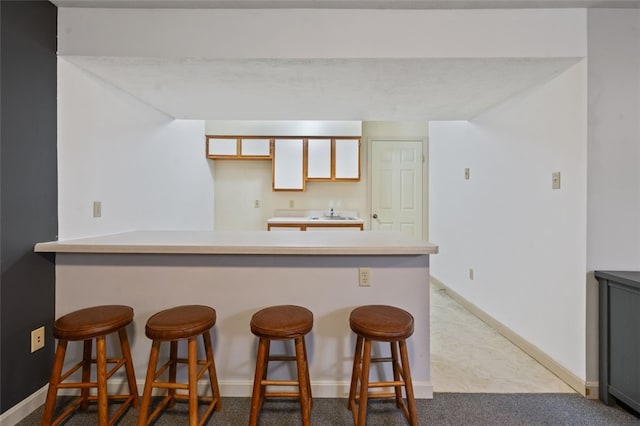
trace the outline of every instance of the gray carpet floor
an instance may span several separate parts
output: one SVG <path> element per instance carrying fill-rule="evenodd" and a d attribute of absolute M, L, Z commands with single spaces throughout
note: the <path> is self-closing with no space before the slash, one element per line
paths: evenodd
<path fill-rule="evenodd" d="M 640 418 L 618 406 L 608 406 L 598 401 L 586 399 L 576 394 L 494 394 L 436 393 L 431 400 L 416 400 L 420 425 L 572 425 L 640 425 Z M 346 399 L 317 398 L 313 400 L 312 425 L 353 425 L 352 416 L 347 408 Z M 260 425 L 268 426 L 300 425 L 299 405 L 293 401 L 267 400 L 261 412 Z M 243 426 L 248 424 L 250 398 L 223 398 L 221 411 L 212 413 L 207 425 Z M 392 401 L 369 401 L 367 425 L 403 425 L 408 423 Z M 175 407 L 163 413 L 154 424 L 158 426 L 187 424 L 187 404 L 178 402 Z M 96 425 L 95 405 L 86 412 L 77 412 L 68 418 L 62 425 Z M 40 425 L 41 407 L 17 424 L 21 426 Z M 138 410 L 130 408 L 117 424 L 122 425 L 136 425 Z"/>

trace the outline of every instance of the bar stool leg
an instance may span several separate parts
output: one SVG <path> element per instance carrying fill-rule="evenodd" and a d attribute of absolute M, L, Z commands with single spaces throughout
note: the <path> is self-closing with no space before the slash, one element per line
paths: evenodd
<path fill-rule="evenodd" d="M 309 370 L 308 365 L 308 361 L 306 347 L 306 343 L 303 336 L 302 340 L 304 353 L 304 359 L 307 360 L 306 376 L 306 380 L 308 389 L 308 394 L 310 402 L 310 410 L 313 406 L 313 401 L 311 385 Z"/>
<path fill-rule="evenodd" d="M 62 371 L 67 345 L 68 342 L 64 340 L 59 340 L 58 343 L 51 374 L 45 405 L 44 411 L 41 423 L 43 426 L 52 424 L 58 387 Z"/>
<path fill-rule="evenodd" d="M 169 382 L 175 384 L 177 379 L 178 341 L 170 341 L 170 347 Z M 168 397 L 167 408 L 171 408 L 175 406 L 176 401 L 175 397 L 176 393 L 176 389 L 171 387 L 168 391 Z"/>
<path fill-rule="evenodd" d="M 132 404 L 134 408 L 139 408 L 140 404 L 139 396 L 133 364 L 127 332 L 124 327 L 118 331 L 122 355 L 125 360 L 125 367 L 127 378 L 130 395 L 132 396 Z"/>
<path fill-rule="evenodd" d="M 146 426 L 148 422 L 149 413 L 152 389 L 152 385 L 157 365 L 161 341 L 153 340 L 150 355 L 145 384 L 138 422 L 138 426 Z"/>
<path fill-rule="evenodd" d="M 97 390 L 98 398 L 98 421 L 100 426 L 106 426 L 109 424 L 108 409 L 107 380 L 106 344 L 105 336 L 97 336 L 96 339 L 97 377 L 97 382 L 98 386 Z"/>
<path fill-rule="evenodd" d="M 308 426 L 310 423 L 310 404 L 309 385 L 307 371 L 308 373 L 308 368 L 304 350 L 304 337 L 297 337 L 295 339 L 296 361 L 298 377 L 299 396 L 300 400 L 302 420 L 303 425 Z"/>
<path fill-rule="evenodd" d="M 400 366 L 398 352 L 398 342 L 390 342 L 390 346 L 392 358 L 392 364 L 394 380 L 397 383 L 400 379 L 400 372 L 399 370 Z M 399 409 L 403 407 L 402 390 L 402 385 L 394 386 L 395 390 L 396 400 L 396 405 Z"/>
<path fill-rule="evenodd" d="M 353 367 L 352 372 L 350 389 L 348 403 L 349 409 L 351 409 L 354 414 L 354 420 L 356 419 L 355 414 L 355 404 L 357 388 L 358 383 L 360 375 L 360 362 L 361 364 L 363 338 L 361 336 L 357 336 L 356 347 L 354 355 Z"/>
<path fill-rule="evenodd" d="M 251 403 L 251 410 L 250 414 L 249 425 L 253 426 L 257 425 L 258 419 L 263 397 L 262 382 L 265 372 L 265 362 L 268 355 L 268 340 L 266 339 L 260 338 L 258 348 L 257 359 L 254 380 L 254 384 Z"/>
<path fill-rule="evenodd" d="M 206 332 L 202 334 L 206 353 L 206 357 L 209 364 L 208 370 L 209 374 L 209 380 L 212 393 L 212 397 L 217 400 L 215 407 L 216 411 L 220 411 L 222 407 L 222 402 L 220 396 L 218 385 L 217 376 L 214 359 L 210 332 L 206 330 Z"/>
<path fill-rule="evenodd" d="M 197 338 L 194 336 L 188 338 L 188 371 L 189 379 L 188 377 L 189 399 L 189 422 L 190 426 L 198 426 L 198 406 L 197 383 Z"/>
<path fill-rule="evenodd" d="M 90 378 L 92 359 L 92 339 L 88 339 L 83 342 L 83 353 L 82 376 L 82 382 L 86 383 L 90 382 Z M 83 388 L 81 391 L 82 402 L 80 406 L 80 410 L 86 411 L 89 407 L 89 396 L 90 392 L 89 388 Z"/>
<path fill-rule="evenodd" d="M 357 424 L 363 426 L 367 425 L 366 424 L 368 393 L 369 374 L 371 355 L 371 340 L 364 338 L 364 346 L 361 375 L 360 394 L 358 413 L 358 419 Z"/>
<path fill-rule="evenodd" d="M 405 384 L 405 391 L 407 396 L 407 400 L 409 408 L 410 419 L 409 420 L 411 426 L 418 426 L 417 413 L 414 396 L 409 364 L 407 349 L 405 340 L 402 340 L 399 342 L 400 346 L 400 356 L 401 354 L 403 372 Z"/>
<path fill-rule="evenodd" d="M 267 380 L 269 366 L 270 358 L 270 351 L 271 339 L 265 339 L 265 354 L 266 354 L 264 359 L 262 380 L 264 381 Z M 259 410 L 261 410 L 263 406 L 265 398 L 267 387 L 266 385 L 261 384 L 260 390 L 259 403 Z"/>

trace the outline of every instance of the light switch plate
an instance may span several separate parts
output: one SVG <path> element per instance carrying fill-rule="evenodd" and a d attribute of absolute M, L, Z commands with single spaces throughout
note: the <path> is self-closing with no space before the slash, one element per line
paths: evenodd
<path fill-rule="evenodd" d="M 552 189 L 560 189 L 561 185 L 561 176 L 560 172 L 553 172 L 552 175 Z"/>
<path fill-rule="evenodd" d="M 93 216 L 94 218 L 98 218 L 101 217 L 101 202 L 99 201 L 94 201 L 93 204 Z"/>

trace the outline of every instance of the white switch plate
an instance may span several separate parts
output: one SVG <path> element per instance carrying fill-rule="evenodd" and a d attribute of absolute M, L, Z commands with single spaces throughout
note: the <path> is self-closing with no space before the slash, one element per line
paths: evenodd
<path fill-rule="evenodd" d="M 561 185 L 561 176 L 560 172 L 555 172 L 553 173 L 552 174 L 552 189 L 560 189 Z"/>
<path fill-rule="evenodd" d="M 101 202 L 99 201 L 94 201 L 93 204 L 93 216 L 94 218 L 98 218 L 101 217 Z"/>
<path fill-rule="evenodd" d="M 470 178 L 470 168 L 465 168 L 464 173 L 465 180 L 469 180 Z"/>

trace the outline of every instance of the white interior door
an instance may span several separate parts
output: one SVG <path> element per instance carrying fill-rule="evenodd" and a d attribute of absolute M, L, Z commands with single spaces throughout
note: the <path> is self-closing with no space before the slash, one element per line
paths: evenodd
<path fill-rule="evenodd" d="M 371 229 L 401 231 L 422 240 L 422 215 L 423 175 L 423 141 L 372 140 L 371 144 L 372 172 L 372 210 Z"/>

